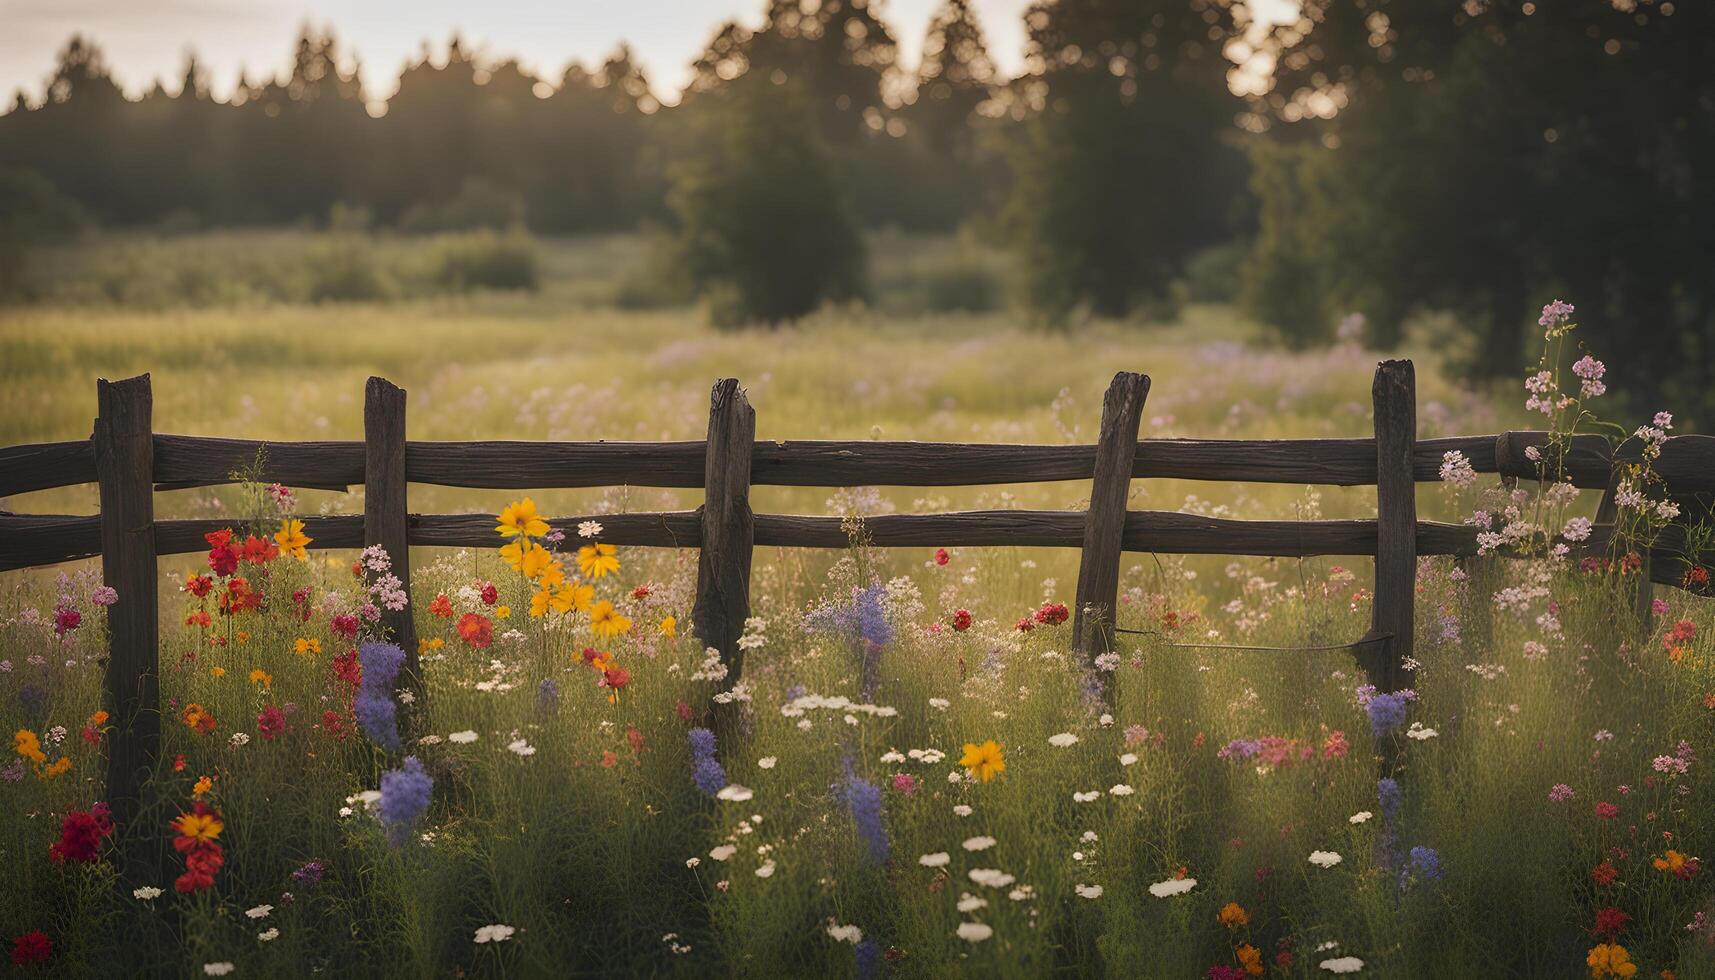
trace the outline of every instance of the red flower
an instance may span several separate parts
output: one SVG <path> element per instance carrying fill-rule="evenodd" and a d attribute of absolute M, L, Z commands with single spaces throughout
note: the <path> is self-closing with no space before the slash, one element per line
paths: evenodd
<path fill-rule="evenodd" d="M 634 726 L 629 726 L 627 730 L 627 738 L 632 750 L 636 754 L 641 754 L 645 749 L 644 735 Z"/>
<path fill-rule="evenodd" d="M 276 544 L 270 539 L 255 536 L 251 536 L 244 543 L 242 554 L 242 560 L 257 565 L 262 565 L 278 557 L 279 552 Z"/>
<path fill-rule="evenodd" d="M 91 863 L 98 859 L 102 840 L 114 831 L 108 807 L 103 803 L 97 803 L 89 811 L 69 810 L 62 822 L 61 839 L 49 847 L 49 859 L 56 864 L 69 862 L 78 863 Z"/>
<path fill-rule="evenodd" d="M 971 614 L 966 610 L 961 608 L 955 611 L 952 620 L 952 626 L 955 631 L 965 631 L 971 626 L 972 622 Z"/>
<path fill-rule="evenodd" d="M 689 723 L 692 719 L 692 709 L 685 701 L 681 700 L 676 703 L 675 711 L 682 722 Z"/>
<path fill-rule="evenodd" d="M 41 929 L 36 929 L 15 938 L 11 958 L 13 964 L 19 967 L 47 961 L 52 953 L 52 944 L 50 938 Z"/>
<path fill-rule="evenodd" d="M 1605 907 L 1597 912 L 1593 932 L 1597 935 L 1606 937 L 1611 941 L 1616 938 L 1630 920 L 1630 915 L 1614 907 Z"/>
<path fill-rule="evenodd" d="M 430 612 L 438 617 L 450 619 L 453 614 L 453 609 L 449 598 L 443 593 L 437 595 L 429 607 Z"/>
<path fill-rule="evenodd" d="M 1062 603 L 1051 603 L 1045 603 L 1035 614 L 1035 620 L 1039 623 L 1050 626 L 1058 625 L 1065 622 L 1069 619 L 1069 611 L 1066 605 Z"/>
<path fill-rule="evenodd" d="M 1236 966 L 1223 964 L 1210 967 L 1206 975 L 1209 980 L 1247 980 L 1247 973 L 1241 968 Z"/>
<path fill-rule="evenodd" d="M 81 613 L 75 609 L 63 607 L 56 610 L 54 625 L 56 635 L 62 636 L 66 633 L 76 629 L 81 625 Z"/>
<path fill-rule="evenodd" d="M 467 613 L 458 621 L 457 630 L 460 637 L 471 646 L 478 649 L 485 649 L 491 645 L 493 636 L 492 621 L 486 617 L 476 613 Z"/>
<path fill-rule="evenodd" d="M 1619 872 L 1611 863 L 1604 861 L 1596 866 L 1592 871 L 1592 878 L 1598 884 L 1604 886 L 1612 885 L 1618 878 Z"/>
<path fill-rule="evenodd" d="M 332 710 L 326 710 L 322 717 L 322 728 L 329 733 L 334 735 L 342 741 L 345 737 L 343 721 L 339 713 Z"/>
<path fill-rule="evenodd" d="M 616 689 L 621 689 L 628 685 L 631 679 L 630 671 L 622 667 L 615 666 L 604 670 L 600 686 Z"/>
<path fill-rule="evenodd" d="M 639 585 L 631 592 L 631 598 L 635 600 L 642 600 L 648 598 L 651 593 L 651 588 L 647 585 Z"/>
<path fill-rule="evenodd" d="M 330 625 L 334 633 L 349 640 L 355 639 L 359 629 L 359 621 L 355 615 L 347 613 L 334 616 L 330 621 Z"/>
<path fill-rule="evenodd" d="M 230 531 L 223 531 L 207 536 L 213 544 L 215 534 L 226 536 L 211 549 L 208 555 L 208 566 L 218 575 L 224 577 L 232 574 L 237 569 L 240 558 L 239 552 L 226 541 L 230 538 Z"/>
<path fill-rule="evenodd" d="M 1609 802 L 1601 801 L 1596 804 L 1595 809 L 1595 816 L 1600 819 L 1611 819 L 1619 815 L 1620 811 L 1618 806 Z"/>
<path fill-rule="evenodd" d="M 362 682 L 362 668 L 358 660 L 358 651 L 354 649 L 332 659 L 332 668 L 337 677 L 352 687 L 360 686 Z"/>
<path fill-rule="evenodd" d="M 175 772 L 182 772 L 186 767 L 186 760 L 184 754 L 181 753 L 176 755 L 173 768 Z"/>
<path fill-rule="evenodd" d="M 481 600 L 485 605 L 492 606 L 496 604 L 498 600 L 498 588 L 491 582 L 485 582 L 481 590 L 480 595 Z"/>
<path fill-rule="evenodd" d="M 946 566 L 950 560 L 950 556 L 945 548 L 938 548 L 934 554 L 934 561 L 937 566 Z"/>
<path fill-rule="evenodd" d="M 270 704 L 259 714 L 257 719 L 259 732 L 264 739 L 272 740 L 285 731 L 285 717 L 279 708 L 274 705 Z"/>
<path fill-rule="evenodd" d="M 213 584 L 212 576 L 191 576 L 187 581 L 185 588 L 193 595 L 199 597 L 205 597 L 212 588 Z"/>
<path fill-rule="evenodd" d="M 1035 623 L 1029 615 L 1020 619 L 1015 625 L 1015 630 L 1022 632 L 1028 632 L 1034 629 Z"/>

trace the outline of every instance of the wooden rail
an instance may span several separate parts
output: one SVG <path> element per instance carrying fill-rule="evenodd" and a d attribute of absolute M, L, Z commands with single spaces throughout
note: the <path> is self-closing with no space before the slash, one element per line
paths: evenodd
<path fill-rule="evenodd" d="M 1412 365 L 1406 360 L 1379 364 L 1373 386 L 1375 437 L 1295 440 L 1138 440 L 1138 427 L 1150 382 L 1144 375 L 1121 372 L 1108 390 L 1097 445 L 990 445 L 865 441 L 757 441 L 754 413 L 736 379 L 723 379 L 712 391 L 707 439 L 675 442 L 419 442 L 406 440 L 405 391 L 380 378 L 369 379 L 362 441 L 303 442 L 212 438 L 151 432 L 149 376 L 98 384 L 99 414 L 92 439 L 0 448 L 0 497 L 99 482 L 102 512 L 96 516 L 0 514 L 0 571 L 102 556 L 104 577 L 121 596 L 109 612 L 111 653 L 106 681 L 116 728 L 109 753 L 108 798 L 120 813 L 132 813 L 160 742 L 156 557 L 205 550 L 204 535 L 232 523 L 212 520 L 153 520 L 152 491 L 226 484 L 263 461 L 256 478 L 297 487 L 338 490 L 366 485 L 364 514 L 304 517 L 314 548 L 387 547 L 401 581 L 409 584 L 409 546 L 491 547 L 497 543 L 490 514 L 413 515 L 406 504 L 408 483 L 494 489 L 567 488 L 624 485 L 705 489 L 704 504 L 695 511 L 562 517 L 549 523 L 572 534 L 583 519 L 600 520 L 604 541 L 620 545 L 700 548 L 693 627 L 729 664 L 728 685 L 738 682 L 753 547 L 848 547 L 849 531 L 838 517 L 752 514 L 750 486 L 942 486 L 1092 480 L 1088 511 L 1013 510 L 875 516 L 863 522 L 868 539 L 878 547 L 1040 546 L 1082 548 L 1073 635 L 1080 652 L 1092 659 L 1111 650 L 1122 552 L 1282 556 L 1376 556 L 1372 630 L 1359 644 L 1361 662 L 1378 686 L 1392 688 L 1411 649 L 1416 561 L 1422 555 L 1472 556 L 1478 551 L 1474 528 L 1417 520 L 1414 483 L 1438 480 L 1444 454 L 1457 449 L 1479 473 L 1536 479 L 1530 448 L 1547 443 L 1542 431 L 1417 440 Z M 1377 520 L 1242 521 L 1125 508 L 1133 478 L 1378 487 Z M 1715 437 L 1683 436 L 1667 440 L 1655 465 L 1677 498 L 1696 501 L 1703 513 L 1715 488 Z M 1636 448 L 1578 435 L 1563 463 L 1577 487 L 1610 490 L 1614 468 Z M 1654 583 L 1678 584 L 1691 563 L 1709 564 L 1715 555 L 1689 556 L 1687 529 L 1674 525 L 1644 558 Z M 418 678 L 412 615 L 389 616 L 388 624 L 409 654 L 408 677 Z M 1611 540 L 1612 516 L 1602 514 L 1587 549 L 1600 550 Z M 1638 606 L 1648 609 L 1647 579 Z"/>

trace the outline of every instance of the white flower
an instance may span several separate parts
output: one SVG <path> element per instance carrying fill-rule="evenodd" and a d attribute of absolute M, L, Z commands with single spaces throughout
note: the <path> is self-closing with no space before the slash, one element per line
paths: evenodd
<path fill-rule="evenodd" d="M 773 875 L 776 869 L 775 863 L 771 860 L 767 860 L 754 871 L 755 875 L 760 878 L 767 878 Z"/>
<path fill-rule="evenodd" d="M 969 805 L 961 804 L 953 806 L 953 812 L 958 816 L 963 817 L 967 817 L 971 815 L 973 811 Z"/>
<path fill-rule="evenodd" d="M 922 866 L 932 868 L 942 867 L 946 865 L 950 862 L 950 856 L 948 852 L 935 852 L 919 856 L 918 863 Z"/>
<path fill-rule="evenodd" d="M 492 924 L 477 928 L 473 942 L 480 944 L 495 942 L 502 942 L 510 939 L 516 931 L 514 927 L 502 924 Z"/>
<path fill-rule="evenodd" d="M 1420 722 L 1413 722 L 1406 734 L 1409 738 L 1421 741 L 1425 741 L 1431 738 L 1437 737 L 1438 731 L 1432 728 L 1422 726 Z"/>
<path fill-rule="evenodd" d="M 417 741 L 420 746 L 431 746 L 442 742 L 443 738 L 438 735 L 431 734 L 420 737 Z"/>
<path fill-rule="evenodd" d="M 769 756 L 758 759 L 757 764 L 759 768 L 766 770 L 773 769 L 777 763 L 777 758 L 773 756 Z"/>
<path fill-rule="evenodd" d="M 958 937 L 972 943 L 977 943 L 988 939 L 994 934 L 991 926 L 977 922 L 961 922 L 956 931 Z"/>
<path fill-rule="evenodd" d="M 1095 791 L 1074 792 L 1073 797 L 1074 801 L 1082 803 L 1091 802 L 1099 798 L 1103 794 L 1099 790 Z"/>
<path fill-rule="evenodd" d="M 836 941 L 848 942 L 854 945 L 862 941 L 862 933 L 861 928 L 855 925 L 839 925 L 831 921 L 826 930 L 828 935 Z"/>
<path fill-rule="evenodd" d="M 693 870 L 701 864 L 701 858 L 694 856 L 686 859 L 686 867 Z"/>
<path fill-rule="evenodd" d="M 891 750 L 880 757 L 880 761 L 891 764 L 896 764 L 906 762 L 906 755 L 895 750 Z"/>
<path fill-rule="evenodd" d="M 1364 823 L 1373 818 L 1373 812 L 1365 810 L 1354 814 L 1347 819 L 1349 823 L 1355 825 Z"/>
<path fill-rule="evenodd" d="M 134 898 L 144 901 L 151 901 L 163 894 L 162 889 L 151 886 L 142 886 L 133 891 Z"/>
<path fill-rule="evenodd" d="M 1343 859 L 1341 855 L 1335 852 L 1318 850 L 1312 852 L 1308 858 L 1309 862 L 1323 868 L 1330 868 L 1340 863 Z"/>
<path fill-rule="evenodd" d="M 1186 877 L 1188 878 L 1172 879 L 1151 884 L 1148 889 L 1153 896 L 1160 898 L 1172 897 L 1188 893 L 1197 885 L 1197 879 Z"/>
<path fill-rule="evenodd" d="M 1064 732 L 1051 736 L 1048 740 L 1050 745 L 1062 748 L 1070 747 L 1079 741 L 1079 737 L 1070 732 Z"/>
<path fill-rule="evenodd" d="M 271 928 L 257 934 L 258 940 L 262 942 L 269 942 L 279 937 L 280 933 L 278 928 Z"/>
<path fill-rule="evenodd" d="M 230 962 L 214 962 L 204 964 L 203 969 L 204 975 L 215 976 L 225 976 L 231 974 L 235 968 L 234 964 Z"/>
<path fill-rule="evenodd" d="M 1076 893 L 1081 897 L 1088 899 L 1098 899 L 1103 893 L 1103 888 L 1100 884 L 1094 885 L 1077 884 L 1075 888 Z"/>
<path fill-rule="evenodd" d="M 949 700 L 942 698 L 930 698 L 928 701 L 929 706 L 938 710 L 945 710 L 951 705 Z"/>
<path fill-rule="evenodd" d="M 507 748 L 514 753 L 522 757 L 527 757 L 536 753 L 536 748 L 528 744 L 527 740 L 519 739 L 508 744 Z"/>
<path fill-rule="evenodd" d="M 1011 884 L 1016 880 L 1014 876 L 996 869 L 986 868 L 979 868 L 968 871 L 968 877 L 975 883 L 995 888 L 1002 888 Z"/>
<path fill-rule="evenodd" d="M 591 520 L 586 520 L 579 523 L 578 528 L 578 533 L 581 538 L 591 538 L 599 536 L 604 530 L 603 526 L 598 522 Z"/>
<path fill-rule="evenodd" d="M 963 848 L 968 851 L 973 852 L 989 849 L 996 844 L 996 839 L 986 836 L 976 836 L 966 839 L 963 843 Z"/>
<path fill-rule="evenodd" d="M 989 904 L 987 900 L 964 892 L 960 897 L 956 907 L 961 913 L 969 913 L 985 907 Z"/>
<path fill-rule="evenodd" d="M 246 910 L 245 915 L 253 920 L 257 920 L 265 918 L 272 912 L 274 907 L 272 905 L 264 904 Z"/>
<path fill-rule="evenodd" d="M 1138 755 L 1131 753 L 1126 753 L 1119 756 L 1119 761 L 1122 766 L 1130 766 L 1134 764 L 1138 761 Z"/>
<path fill-rule="evenodd" d="M 239 732 L 232 735 L 229 741 L 232 747 L 241 747 L 248 744 L 250 740 L 249 735 L 243 732 Z"/>
<path fill-rule="evenodd" d="M 1353 956 L 1345 956 L 1321 961 L 1320 966 L 1323 970 L 1338 974 L 1346 974 L 1360 972 L 1364 965 L 1362 960 Z"/>
<path fill-rule="evenodd" d="M 734 845 L 727 844 L 714 847 L 708 854 L 713 860 L 723 862 L 728 860 L 736 854 L 738 848 Z"/>
<path fill-rule="evenodd" d="M 1135 791 L 1130 785 L 1124 784 L 1117 784 L 1108 790 L 1111 795 L 1121 797 L 1133 795 Z"/>
<path fill-rule="evenodd" d="M 447 736 L 448 741 L 455 744 L 468 744 L 477 740 L 478 736 L 476 732 L 471 730 L 466 730 L 453 733 Z"/>
<path fill-rule="evenodd" d="M 736 783 L 731 783 L 721 789 L 716 795 L 718 799 L 733 802 L 742 802 L 750 800 L 754 795 L 753 791 Z"/>

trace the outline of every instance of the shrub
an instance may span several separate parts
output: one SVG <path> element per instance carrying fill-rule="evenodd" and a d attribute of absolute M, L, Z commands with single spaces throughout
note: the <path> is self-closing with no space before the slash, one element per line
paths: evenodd
<path fill-rule="evenodd" d="M 439 203 L 418 203 L 407 209 L 399 219 L 399 230 L 408 234 L 422 234 L 483 229 L 504 230 L 523 223 L 525 216 L 524 200 L 518 192 L 483 177 L 467 177 L 453 197 Z"/>
<path fill-rule="evenodd" d="M 339 236 L 311 246 L 304 254 L 304 269 L 307 280 L 307 296 L 313 302 L 371 301 L 389 298 L 395 292 L 393 282 L 379 267 L 370 240 L 354 236 Z"/>
<path fill-rule="evenodd" d="M 456 292 L 476 289 L 535 290 L 539 284 L 538 258 L 534 241 L 528 233 L 518 227 L 503 234 L 488 230 L 445 236 L 437 243 L 433 277 L 437 285 Z"/>

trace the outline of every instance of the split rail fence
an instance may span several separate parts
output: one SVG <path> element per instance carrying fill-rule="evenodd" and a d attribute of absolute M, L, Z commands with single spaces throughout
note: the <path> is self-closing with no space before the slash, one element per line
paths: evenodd
<path fill-rule="evenodd" d="M 693 511 L 597 515 L 611 544 L 701 549 L 693 622 L 698 637 L 728 660 L 730 684 L 739 678 L 752 555 L 755 546 L 838 548 L 850 544 L 839 518 L 752 513 L 750 486 L 944 486 L 1092 480 L 1088 511 L 1001 510 L 868 517 L 864 526 L 874 546 L 1036 546 L 1081 548 L 1073 636 L 1087 657 L 1113 649 L 1121 554 L 1125 552 L 1275 556 L 1375 556 L 1372 630 L 1351 645 L 1378 687 L 1393 690 L 1412 647 L 1415 572 L 1419 555 L 1476 555 L 1475 528 L 1417 519 L 1415 483 L 1438 480 L 1444 453 L 1458 449 L 1478 472 L 1534 481 L 1539 471 L 1525 450 L 1547 443 L 1542 431 L 1418 440 L 1412 362 L 1379 363 L 1373 383 L 1374 438 L 1275 440 L 1139 440 L 1139 427 L 1151 380 L 1142 374 L 1119 372 L 1106 392 L 1098 441 L 1092 445 L 1001 445 L 866 441 L 756 441 L 754 412 L 735 378 L 714 384 L 706 440 L 672 442 L 407 441 L 404 390 L 379 377 L 366 384 L 364 441 L 279 442 L 154 433 L 149 375 L 99 383 L 93 436 L 84 440 L 0 448 L 0 497 L 93 482 L 99 484 L 99 516 L 0 515 L 0 571 L 101 556 L 104 579 L 121 597 L 108 611 L 110 646 L 105 681 L 114 732 L 109 749 L 108 798 L 119 813 L 136 800 L 161 744 L 158 668 L 158 556 L 203 551 L 205 534 L 231 524 L 216 520 L 154 520 L 153 492 L 230 483 L 265 450 L 260 479 L 296 487 L 341 490 L 365 484 L 364 514 L 305 517 L 314 548 L 385 547 L 408 590 L 408 546 L 493 546 L 493 518 L 484 514 L 420 515 L 407 510 L 407 483 L 490 489 L 580 488 L 623 485 L 704 489 L 704 504 Z M 1131 479 L 1155 479 L 1377 487 L 1376 520 L 1250 521 L 1126 509 Z M 1704 514 L 1715 485 L 1715 436 L 1669 438 L 1655 466 L 1673 493 Z M 1608 490 L 1589 549 L 1602 549 L 1612 532 L 1614 452 L 1600 436 L 1576 436 L 1564 464 L 1576 486 Z M 1660 536 L 1641 576 L 1640 609 L 1647 617 L 1649 582 L 1679 584 L 1685 571 L 1715 557 L 1684 553 L 1690 536 L 1678 525 Z M 410 610 L 384 614 L 416 677 L 417 645 Z M 570 532 L 586 517 L 573 515 L 549 522 Z"/>

